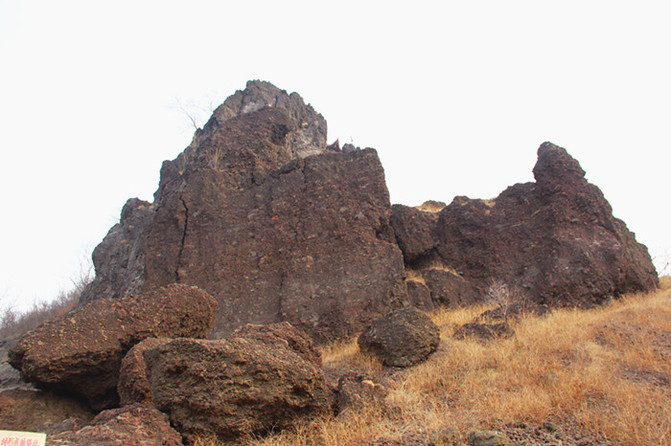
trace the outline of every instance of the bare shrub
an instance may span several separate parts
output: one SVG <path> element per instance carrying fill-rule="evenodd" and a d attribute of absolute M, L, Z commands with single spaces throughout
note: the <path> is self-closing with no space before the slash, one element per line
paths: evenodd
<path fill-rule="evenodd" d="M 8 338 L 20 336 L 48 320 L 62 315 L 70 311 L 75 308 L 83 291 L 93 278 L 91 268 L 81 271 L 79 277 L 72 281 L 73 287 L 67 292 L 61 291 L 55 299 L 33 304 L 32 308 L 22 313 L 20 313 L 11 307 L 7 308 L 0 318 L 0 338 Z"/>

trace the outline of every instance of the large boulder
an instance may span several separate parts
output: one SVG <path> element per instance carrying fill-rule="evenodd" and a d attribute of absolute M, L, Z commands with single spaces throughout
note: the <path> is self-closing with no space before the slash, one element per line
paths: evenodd
<path fill-rule="evenodd" d="M 81 397 L 96 411 L 118 404 L 117 385 L 121 361 L 131 347 L 145 338 L 154 337 L 205 337 L 209 333 L 216 311 L 216 301 L 203 290 L 185 285 L 174 284 L 140 295 L 134 295 L 116 299 L 97 300 L 61 317 L 51 320 L 26 334 L 9 352 L 10 364 L 19 370 L 23 379 L 45 389 L 51 389 Z"/>
<path fill-rule="evenodd" d="M 173 425 L 188 439 L 201 435 L 214 435 L 222 440 L 229 440 L 245 434 L 259 433 L 288 426 L 299 417 L 329 410 L 329 393 L 320 364 L 314 363 L 317 352 L 307 352 L 302 342 L 296 343 L 288 339 L 283 343 L 267 331 L 259 336 L 239 337 L 235 335 L 219 340 L 176 339 L 144 353 L 153 404 L 168 415 Z M 292 339 L 306 339 L 305 335 L 293 334 Z"/>
<path fill-rule="evenodd" d="M 370 323 L 357 339 L 361 351 L 375 355 L 382 360 L 383 364 L 390 366 L 405 367 L 411 366 L 426 360 L 430 354 L 437 350 L 440 340 L 440 334 L 439 329 L 427 315 L 413 307 L 394 311 Z"/>
<path fill-rule="evenodd" d="M 48 435 L 47 442 L 48 446 L 64 445 L 79 446 L 183 446 L 182 439 L 179 433 L 170 426 L 167 416 L 156 409 L 139 404 L 135 404 L 118 409 L 107 410 L 100 413 L 87 425 L 74 424 L 68 429 Z"/>
<path fill-rule="evenodd" d="M 226 101 L 197 135 L 189 147 L 176 160 L 163 162 L 160 184 L 152 204 L 131 201 L 127 204 L 118 227 L 113 228 L 95 252 L 96 281 L 83 293 L 82 302 L 140 291 L 175 282 L 200 286 L 220 302 L 214 336 L 219 338 L 248 323 L 263 324 L 286 321 L 306 331 L 320 342 L 341 338 L 361 330 L 368 321 L 396 307 L 403 296 L 403 259 L 388 222 L 391 210 L 383 169 L 373 148 L 345 153 L 326 152 L 325 121 L 295 93 L 290 95 L 269 84 L 255 81 Z"/>
<path fill-rule="evenodd" d="M 465 304 L 477 300 L 490 300 L 492 290 L 502 285 L 514 292 L 511 298 L 517 302 L 530 302 L 555 306 L 591 306 L 626 293 L 653 289 L 658 285 L 658 278 L 646 247 L 638 243 L 622 221 L 613 217 L 611 208 L 600 190 L 585 179 L 585 173 L 577 162 L 562 148 L 546 142 L 538 149 L 538 160 L 534 170 L 535 182 L 511 186 L 493 200 L 480 200 L 457 196 L 451 204 L 441 210 L 434 224 L 434 214 L 395 206 L 392 221 L 398 242 L 409 265 L 416 269 L 432 263 L 446 265 L 472 287 L 473 293 L 467 292 Z"/>

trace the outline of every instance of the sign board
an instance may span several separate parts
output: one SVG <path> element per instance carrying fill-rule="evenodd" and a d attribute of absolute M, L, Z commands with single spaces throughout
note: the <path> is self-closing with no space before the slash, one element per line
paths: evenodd
<path fill-rule="evenodd" d="M 0 446 L 45 446 L 46 438 L 46 434 L 44 433 L 23 432 L 0 430 Z"/>

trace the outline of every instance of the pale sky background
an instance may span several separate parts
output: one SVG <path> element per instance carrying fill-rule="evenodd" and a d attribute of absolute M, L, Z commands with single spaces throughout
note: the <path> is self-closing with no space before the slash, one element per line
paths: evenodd
<path fill-rule="evenodd" d="M 566 148 L 583 166 L 589 180 L 601 188 L 615 212 L 650 250 L 660 271 L 671 259 L 671 206 L 669 202 L 671 159 L 671 1 L 459 1 L 367 2 L 363 0 L 330 2 L 260 1 L 59 1 L 0 0 L 0 129 L 2 213 L 0 220 L 0 304 L 22 309 L 68 289 L 92 251 L 115 222 L 126 199 L 136 196 L 150 201 L 157 186 L 161 161 L 174 158 L 189 142 L 194 131 L 180 104 L 205 123 L 207 113 L 250 79 L 262 79 L 299 94 L 328 120 L 329 138 L 377 148 L 385 170 L 392 202 L 416 205 L 430 198 L 449 203 L 457 195 L 491 199 L 513 183 L 531 181 L 538 146 L 546 139 Z"/>

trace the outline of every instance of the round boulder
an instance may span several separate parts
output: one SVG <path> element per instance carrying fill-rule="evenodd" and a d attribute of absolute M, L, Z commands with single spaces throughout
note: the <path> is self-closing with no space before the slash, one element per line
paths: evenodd
<path fill-rule="evenodd" d="M 408 308 L 392 312 L 372 322 L 367 327 L 359 337 L 358 342 L 361 351 L 372 354 L 380 358 L 384 365 L 402 367 L 412 366 L 423 361 L 438 348 L 440 340 L 439 328 L 427 315 L 414 308 Z"/>

